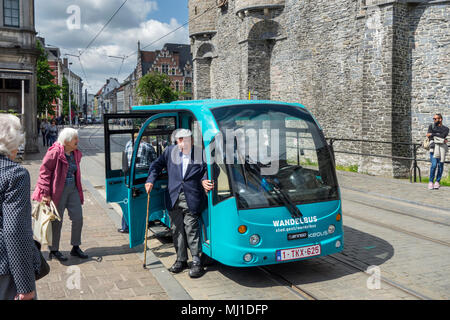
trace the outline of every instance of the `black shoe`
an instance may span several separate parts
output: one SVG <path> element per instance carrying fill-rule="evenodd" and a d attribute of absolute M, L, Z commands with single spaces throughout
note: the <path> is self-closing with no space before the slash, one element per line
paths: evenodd
<path fill-rule="evenodd" d="M 88 255 L 83 252 L 79 247 L 80 246 L 74 246 L 71 251 L 70 254 L 70 255 L 75 256 L 77 256 L 82 259 L 87 259 L 88 257 Z"/>
<path fill-rule="evenodd" d="M 68 258 L 63 255 L 60 251 L 50 251 L 49 256 L 50 261 L 53 258 L 51 257 L 55 257 L 58 261 L 63 262 L 68 260 Z"/>
<path fill-rule="evenodd" d="M 169 270 L 170 272 L 175 273 L 179 273 L 185 269 L 188 268 L 188 265 L 186 261 L 176 261 Z"/>
<path fill-rule="evenodd" d="M 129 229 L 118 229 L 118 232 L 121 233 L 128 234 L 129 233 Z"/>
<path fill-rule="evenodd" d="M 189 276 L 192 278 L 198 278 L 202 276 L 204 272 L 201 262 L 197 261 L 193 261 L 192 264 L 192 265 L 189 271 Z"/>

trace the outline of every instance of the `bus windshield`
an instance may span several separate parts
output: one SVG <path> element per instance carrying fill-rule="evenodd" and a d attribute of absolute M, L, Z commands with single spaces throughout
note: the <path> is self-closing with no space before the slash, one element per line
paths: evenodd
<path fill-rule="evenodd" d="M 288 204 L 300 204 L 339 199 L 334 163 L 322 132 L 312 117 L 307 111 L 297 107 L 285 105 L 265 104 L 253 104 L 222 107 L 211 109 L 220 130 L 220 139 L 216 136 L 216 142 L 222 145 L 220 155 L 215 157 L 216 161 L 226 166 L 232 190 L 236 197 L 239 209 L 250 209 L 277 206 L 286 206 L 293 216 L 302 214 Z"/>

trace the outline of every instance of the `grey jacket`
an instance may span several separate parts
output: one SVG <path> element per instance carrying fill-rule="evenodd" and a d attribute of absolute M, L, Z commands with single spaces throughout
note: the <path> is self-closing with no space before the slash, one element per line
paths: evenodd
<path fill-rule="evenodd" d="M 30 190 L 30 176 L 28 172 L 25 168 L 0 154 L 0 275 L 11 274 L 17 289 L 17 293 L 27 293 L 35 290 L 35 273 L 40 267 L 40 256 L 33 240 L 31 211 Z"/>

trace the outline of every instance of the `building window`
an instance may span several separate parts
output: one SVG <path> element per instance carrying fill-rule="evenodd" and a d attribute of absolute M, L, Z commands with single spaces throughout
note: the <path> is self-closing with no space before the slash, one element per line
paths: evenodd
<path fill-rule="evenodd" d="M 179 83 L 177 80 L 175 83 L 175 88 L 176 92 L 179 92 L 180 87 L 179 89 Z"/>
<path fill-rule="evenodd" d="M 190 82 L 185 82 L 184 87 L 185 85 L 185 92 L 190 93 L 192 93 L 192 83 Z"/>
<path fill-rule="evenodd" d="M 11 27 L 20 27 L 20 19 L 19 12 L 20 14 L 19 5 L 19 0 L 4 0 L 3 6 L 4 18 L 4 26 Z"/>
<path fill-rule="evenodd" d="M 168 72 L 169 66 L 167 64 L 163 64 L 162 67 L 162 73 L 167 74 L 168 74 Z"/>

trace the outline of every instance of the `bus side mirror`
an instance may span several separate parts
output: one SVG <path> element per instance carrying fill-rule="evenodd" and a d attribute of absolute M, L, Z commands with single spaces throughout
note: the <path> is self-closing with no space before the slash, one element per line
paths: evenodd
<path fill-rule="evenodd" d="M 125 176 L 127 175 L 129 170 L 128 161 L 128 157 L 126 152 L 124 150 L 122 153 L 122 170 Z"/>

